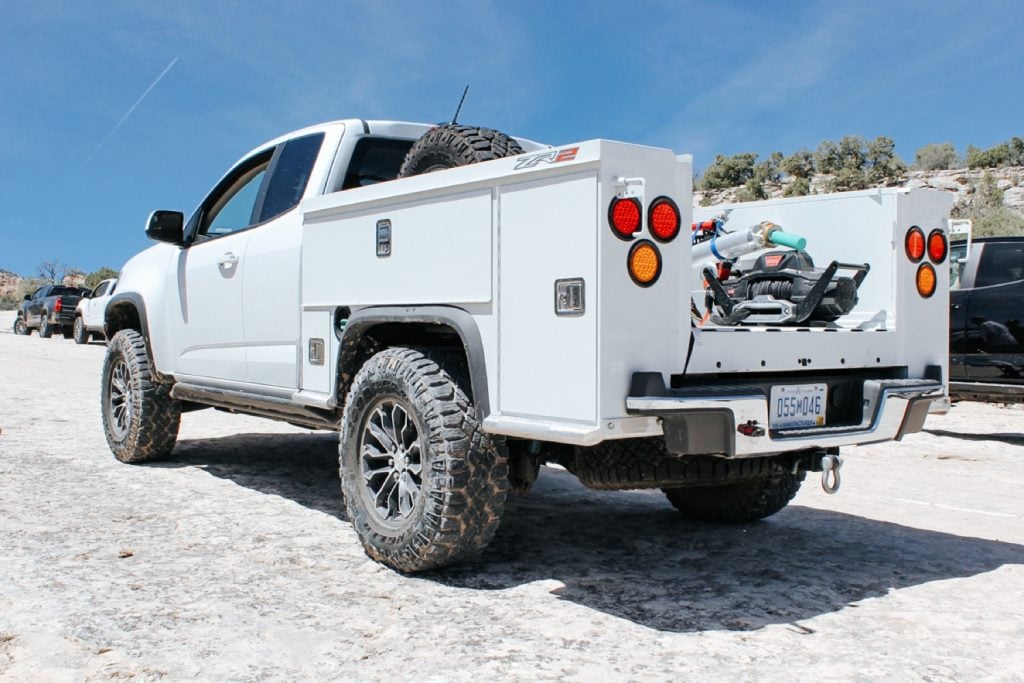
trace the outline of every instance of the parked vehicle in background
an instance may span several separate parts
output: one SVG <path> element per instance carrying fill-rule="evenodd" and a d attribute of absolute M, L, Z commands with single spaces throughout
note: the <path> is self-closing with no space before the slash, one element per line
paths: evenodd
<path fill-rule="evenodd" d="M 989 237 L 951 243 L 950 338 L 950 396 L 955 399 L 1024 403 L 1024 237 Z"/>
<path fill-rule="evenodd" d="M 98 341 L 104 339 L 104 322 L 105 308 L 115 291 L 117 279 L 113 278 L 101 281 L 94 291 L 88 296 L 83 297 L 76 308 L 73 326 L 73 338 L 77 344 L 86 344 L 91 338 Z"/>
<path fill-rule="evenodd" d="M 79 301 L 90 290 L 62 285 L 44 285 L 31 294 L 26 296 L 18 312 L 14 327 L 15 332 L 19 334 L 30 334 L 32 329 L 38 329 L 40 337 L 48 338 L 56 331 L 62 333 L 65 338 L 72 338 L 73 326 L 76 308 Z"/>

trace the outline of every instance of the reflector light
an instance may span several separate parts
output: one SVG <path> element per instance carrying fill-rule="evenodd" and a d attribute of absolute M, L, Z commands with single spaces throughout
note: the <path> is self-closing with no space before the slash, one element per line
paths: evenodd
<path fill-rule="evenodd" d="M 917 289 L 920 295 L 925 298 L 929 298 L 935 293 L 937 282 L 936 271 L 930 264 L 925 263 L 920 265 L 917 271 L 916 280 Z"/>
<path fill-rule="evenodd" d="M 54 311 L 58 313 L 62 311 L 62 299 L 58 297 L 55 302 L 54 309 Z"/>
<path fill-rule="evenodd" d="M 648 227 L 653 237 L 662 242 L 669 242 L 678 235 L 680 228 L 680 217 L 678 209 L 674 202 L 667 197 L 658 197 L 650 205 L 648 217 Z"/>
<path fill-rule="evenodd" d="M 634 198 L 615 198 L 609 208 L 609 221 L 614 232 L 620 239 L 631 240 L 640 229 L 642 209 L 639 199 Z"/>
<path fill-rule="evenodd" d="M 660 277 L 661 265 L 660 254 L 655 244 L 647 240 L 641 240 L 630 249 L 628 257 L 628 271 L 632 280 L 638 285 L 646 287 L 651 285 Z"/>
<path fill-rule="evenodd" d="M 912 226 L 908 231 L 905 240 L 905 250 L 908 257 L 912 262 L 917 263 L 923 258 L 925 251 L 925 237 L 923 232 L 918 226 Z"/>
<path fill-rule="evenodd" d="M 945 236 L 941 229 L 935 229 L 929 234 L 927 242 L 927 249 L 929 257 L 933 263 L 940 264 L 945 260 L 948 249 L 948 244 Z"/>

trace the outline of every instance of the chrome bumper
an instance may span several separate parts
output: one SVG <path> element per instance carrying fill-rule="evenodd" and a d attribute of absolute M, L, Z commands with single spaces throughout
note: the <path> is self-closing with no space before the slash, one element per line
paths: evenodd
<path fill-rule="evenodd" d="M 731 457 L 746 457 L 812 448 L 825 448 L 899 440 L 905 434 L 920 431 L 933 401 L 944 396 L 944 385 L 932 380 L 864 380 L 864 416 L 860 424 L 777 430 L 768 430 L 768 398 L 762 394 L 686 395 L 679 391 L 663 396 L 631 396 L 625 401 L 629 414 L 661 417 L 669 450 L 679 453 L 714 453 Z M 753 425 L 753 434 L 747 435 L 738 431 L 738 427 Z"/>

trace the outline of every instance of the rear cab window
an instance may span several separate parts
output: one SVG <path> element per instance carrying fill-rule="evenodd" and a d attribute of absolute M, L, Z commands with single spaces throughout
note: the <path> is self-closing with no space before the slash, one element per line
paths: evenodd
<path fill-rule="evenodd" d="M 1002 243 L 996 242 L 986 244 L 980 260 L 974 286 L 983 287 L 1006 284 L 1024 280 L 1024 243 Z"/>

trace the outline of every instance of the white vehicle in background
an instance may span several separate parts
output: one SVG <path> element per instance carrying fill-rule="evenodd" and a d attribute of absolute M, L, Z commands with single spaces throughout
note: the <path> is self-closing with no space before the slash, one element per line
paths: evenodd
<path fill-rule="evenodd" d="M 718 522 L 751 522 L 786 507 L 808 471 L 821 472 L 826 491 L 838 488 L 839 447 L 898 439 L 921 429 L 929 410 L 946 408 L 948 278 L 935 271 L 946 259 L 946 227 L 952 199 L 934 190 L 878 190 L 709 208 L 691 233 L 693 160 L 666 150 L 598 139 L 552 148 L 475 127 L 348 120 L 307 128 L 257 147 L 228 171 L 187 222 L 179 211 L 154 211 L 146 229 L 157 244 L 128 261 L 105 314 L 109 348 L 102 376 L 103 425 L 112 453 L 126 463 L 170 456 L 182 411 L 207 407 L 340 431 L 340 473 L 347 514 L 369 556 L 403 572 L 421 571 L 457 562 L 485 548 L 498 526 L 509 492 L 527 492 L 544 462 L 560 463 L 590 488 L 605 489 L 661 488 L 684 516 Z"/>
<path fill-rule="evenodd" d="M 81 298 L 76 308 L 73 326 L 73 338 L 77 344 L 85 344 L 91 339 L 98 341 L 105 339 L 104 330 L 104 318 L 106 306 L 114 294 L 117 282 L 116 278 L 100 281 L 90 296 Z"/>

